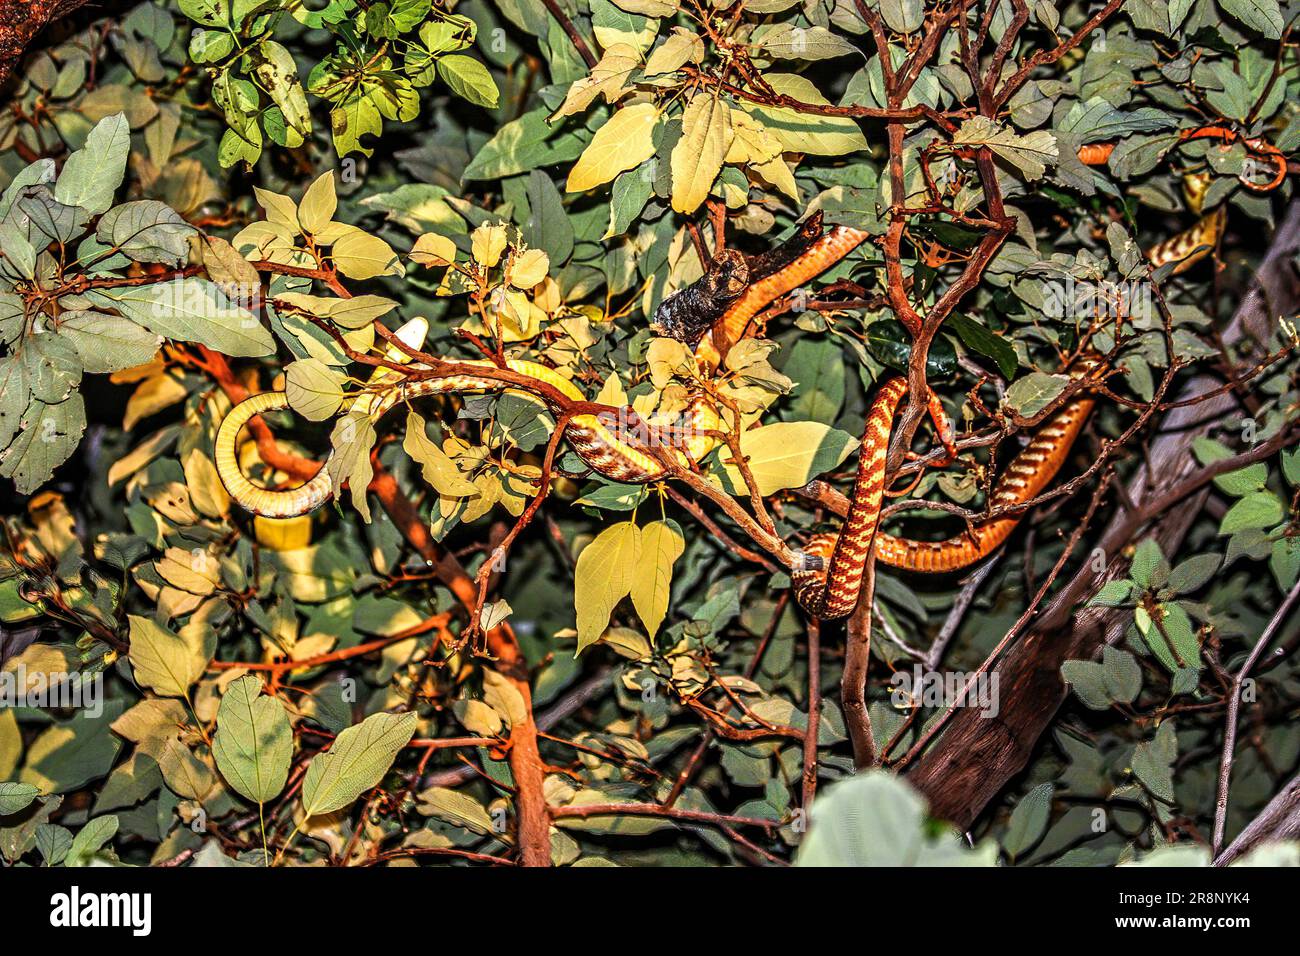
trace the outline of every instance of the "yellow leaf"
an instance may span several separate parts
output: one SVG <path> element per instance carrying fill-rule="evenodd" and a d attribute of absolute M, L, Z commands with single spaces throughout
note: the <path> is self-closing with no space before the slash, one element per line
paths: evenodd
<path fill-rule="evenodd" d="M 640 530 L 632 521 L 625 521 L 607 528 L 581 552 L 576 563 L 574 596 L 578 635 L 578 652 L 598 641 L 605 630 L 614 607 L 630 592 L 638 575 L 641 540 Z"/>
<path fill-rule="evenodd" d="M 424 479 L 443 496 L 461 498 L 479 495 L 479 490 L 475 484 L 463 477 L 458 467 L 427 434 L 425 420 L 412 409 L 409 413 L 403 446 L 410 458 L 420 463 Z"/>
<path fill-rule="evenodd" d="M 742 109 L 759 119 L 762 124 L 782 145 L 785 151 L 836 156 L 867 149 L 868 143 L 856 121 L 848 117 L 830 117 L 798 112 L 794 110 L 744 103 Z M 811 81 L 801 74 L 764 73 L 764 77 L 776 91 L 806 103 L 831 105 Z"/>
<path fill-rule="evenodd" d="M 740 441 L 741 450 L 761 494 L 770 495 L 781 489 L 802 486 L 818 475 L 840 464 L 857 445 L 857 441 L 845 432 L 817 422 L 780 422 L 743 432 Z M 724 462 L 725 466 L 719 477 L 724 487 L 733 494 L 747 494 L 744 478 L 734 464 Z"/>
<path fill-rule="evenodd" d="M 155 620 L 131 614 L 128 618 L 130 637 L 129 658 L 136 680 L 164 696 L 173 697 L 185 697 L 191 685 L 201 677 L 211 656 L 211 647 L 207 646 L 204 633 L 187 629 L 178 634 L 161 626 Z"/>
<path fill-rule="evenodd" d="M 652 382 L 657 389 L 663 389 L 676 374 L 688 375 L 694 364 L 693 355 L 688 347 L 676 340 L 665 337 L 658 337 L 651 340 L 646 352 L 646 360 L 649 367 Z"/>
<path fill-rule="evenodd" d="M 337 208 L 337 199 L 333 171 L 327 171 L 315 180 L 305 191 L 298 208 L 298 219 L 304 231 L 310 235 L 315 235 L 322 230 L 330 223 Z"/>
<path fill-rule="evenodd" d="M 694 211 L 706 198 L 713 183 L 721 170 L 723 161 L 733 137 L 729 107 L 726 102 L 710 93 L 700 92 L 690 102 L 683 113 L 683 134 L 673 149 L 671 159 L 672 183 L 672 206 L 675 211 L 686 213 Z"/>
<path fill-rule="evenodd" d="M 435 233 L 428 233 L 419 237 L 409 255 L 410 259 L 421 265 L 429 267 L 442 266 L 449 266 L 455 261 L 457 249 L 453 241 L 448 237 Z"/>
<path fill-rule="evenodd" d="M 616 372 L 612 372 L 603 384 L 600 391 L 594 400 L 596 403 L 619 407 L 627 405 L 627 396 L 621 381 Z"/>
<path fill-rule="evenodd" d="M 790 167 L 782 157 L 779 156 L 767 162 L 752 164 L 752 169 L 766 181 L 798 202 L 799 194 L 798 188 Z"/>
<path fill-rule="evenodd" d="M 504 223 L 483 223 L 475 229 L 471 236 L 471 253 L 476 262 L 488 268 L 497 266 L 507 246 L 508 238 Z"/>
<path fill-rule="evenodd" d="M 277 551 L 291 551 L 309 546 L 311 541 L 312 515 L 301 515 L 280 519 L 254 516 L 254 533 L 259 545 Z"/>
<path fill-rule="evenodd" d="M 635 608 L 653 641 L 666 614 L 670 596 L 673 566 L 685 551 L 684 535 L 678 524 L 670 519 L 648 523 L 641 531 L 641 552 L 638 573 L 631 588 L 630 595 Z"/>
<path fill-rule="evenodd" d="M 768 131 L 758 119 L 744 112 L 733 112 L 732 119 L 733 139 L 728 149 L 725 159 L 726 163 L 736 165 L 767 162 L 780 155 L 782 148 L 780 141 Z"/>
<path fill-rule="evenodd" d="M 205 236 L 203 243 L 200 247 L 204 268 L 210 278 L 222 287 L 230 298 L 250 298 L 252 293 L 260 289 L 260 277 L 251 263 L 238 253 L 227 240 L 214 236 Z"/>
<path fill-rule="evenodd" d="M 219 576 L 219 570 L 216 560 L 204 549 L 199 547 L 189 550 L 179 547 L 171 547 L 166 550 L 163 557 L 155 562 L 155 568 L 161 577 L 174 587 L 196 595 L 205 596 L 214 590 Z"/>
<path fill-rule="evenodd" d="M 532 289 L 546 278 L 550 267 L 550 261 L 547 253 L 539 249 L 529 249 L 515 256 L 511 265 L 509 278 L 510 284 L 519 289 Z"/>
<path fill-rule="evenodd" d="M 334 244 L 332 253 L 336 267 L 345 275 L 354 279 L 362 280 L 388 274 L 403 274 L 404 270 L 395 252 L 382 238 L 360 231 L 345 234 Z"/>
<path fill-rule="evenodd" d="M 291 236 L 301 232 L 295 203 L 288 197 L 259 187 L 254 187 L 254 192 L 258 202 L 266 212 L 266 221 L 277 228 L 282 235 L 287 231 Z M 236 247 L 241 245 L 236 241 Z"/>
<path fill-rule="evenodd" d="M 660 117 L 658 109 L 653 103 L 636 103 L 616 112 L 598 131 L 570 171 L 566 186 L 568 192 L 584 191 L 610 181 L 621 172 L 637 167 L 653 156 L 655 150 L 652 133 Z"/>
<path fill-rule="evenodd" d="M 626 83 L 631 74 L 640 64 L 640 57 L 636 49 L 626 44 L 616 44 L 605 51 L 600 61 L 593 67 L 589 76 L 579 79 L 570 86 L 564 102 L 556 112 L 555 116 L 566 116 L 586 110 L 598 96 L 603 95 L 607 103 L 613 104 L 627 92 Z"/>
<path fill-rule="evenodd" d="M 674 27 L 669 35 L 649 56 L 643 70 L 644 76 L 656 76 L 676 71 L 688 61 L 698 63 L 702 61 L 705 53 L 703 40 L 696 34 L 680 27 Z"/>
<path fill-rule="evenodd" d="M 207 517 L 218 518 L 228 513 L 230 498 L 219 478 L 214 462 L 198 448 L 193 448 L 183 459 L 183 468 L 192 503 L 197 510 Z"/>

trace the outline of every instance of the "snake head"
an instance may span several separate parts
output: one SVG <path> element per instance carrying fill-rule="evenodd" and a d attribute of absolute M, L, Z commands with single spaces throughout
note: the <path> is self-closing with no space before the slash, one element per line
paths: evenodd
<path fill-rule="evenodd" d="M 704 275 L 697 281 L 665 298 L 656 311 L 650 325 L 651 330 L 657 334 L 667 336 L 694 347 L 713 326 L 731 304 L 745 292 L 750 282 L 750 269 L 745 257 L 735 250 L 724 250 L 713 259 Z"/>

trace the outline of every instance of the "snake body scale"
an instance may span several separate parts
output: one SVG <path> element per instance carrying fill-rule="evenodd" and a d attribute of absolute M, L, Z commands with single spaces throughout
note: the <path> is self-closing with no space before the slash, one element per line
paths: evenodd
<path fill-rule="evenodd" d="M 255 395 L 235 406 L 222 421 L 215 440 L 217 472 L 231 497 L 247 511 L 264 517 L 281 518 L 305 514 L 329 502 L 335 491 L 327 462 L 310 481 L 294 489 L 274 490 L 257 487 L 244 475 L 238 460 L 238 435 L 250 419 L 265 412 L 290 408 L 286 391 L 269 391 Z M 591 469 L 608 478 L 627 483 L 645 483 L 663 478 L 668 469 L 655 454 L 652 436 L 637 437 L 635 429 L 622 428 L 598 414 L 576 414 L 570 419 L 565 436 L 573 449 Z M 501 381 L 472 373 L 408 380 L 395 387 L 399 372 L 379 366 L 367 384 L 367 389 L 348 409 L 377 421 L 396 404 L 435 394 L 459 394 L 505 390 L 537 397 L 533 393 L 505 386 Z M 685 467 L 705 456 L 714 444 L 708 433 L 718 428 L 717 415 L 704 403 L 692 403 L 678 427 L 686 440 L 667 449 Z M 584 402 L 586 398 L 573 383 L 553 369 L 536 362 L 507 360 L 504 368 L 552 388 L 571 401 Z M 416 318 L 399 328 L 395 334 L 408 348 L 421 349 L 428 330 L 427 320 Z M 489 360 L 459 360 L 457 367 L 496 368 Z M 391 361 L 410 360 L 399 348 L 391 345 L 386 357 Z M 417 362 L 410 366 L 414 372 L 428 369 Z"/>
<path fill-rule="evenodd" d="M 892 377 L 882 381 L 866 421 L 850 510 L 839 533 L 815 535 L 798 555 L 791 575 L 797 598 L 808 612 L 825 619 L 844 616 L 856 605 L 867 558 L 873 552 L 886 565 L 918 572 L 946 572 L 966 567 L 1000 547 L 1021 519 L 1017 514 L 990 520 L 946 541 L 922 542 L 877 533 L 884 496 L 884 470 L 894 415 L 907 390 L 904 378 Z M 728 347 L 747 335 L 753 318 L 779 297 L 796 290 L 845 258 L 872 235 L 852 227 L 836 226 L 823 231 L 820 213 L 808 218 L 792 238 L 767 253 L 747 258 L 732 250 L 719 255 L 701 280 L 666 298 L 654 316 L 651 328 L 694 345 L 701 367 L 715 368 Z M 301 516 L 327 502 L 335 491 L 327 468 L 301 487 L 282 491 L 256 487 L 242 472 L 237 457 L 238 435 L 253 416 L 289 407 L 285 392 L 265 392 L 239 403 L 222 421 L 216 439 L 217 472 L 234 500 L 251 513 L 271 517 Z M 1056 476 L 1093 408 L 1094 400 L 1082 391 L 1047 419 L 998 479 L 989 498 L 989 508 L 1013 507 L 1037 497 Z M 572 448 L 593 471 L 612 480 L 639 484 L 664 478 L 667 469 L 650 444 L 592 413 L 571 416 L 565 434 Z M 381 367 L 348 409 L 376 420 L 398 403 L 429 395 L 506 390 L 533 394 L 488 376 L 467 373 L 393 381 L 402 373 Z M 1222 233 L 1226 214 L 1221 206 L 1191 228 L 1147 250 L 1152 267 L 1173 263 L 1181 272 L 1210 251 Z M 684 467 L 693 467 L 716 445 L 717 412 L 699 400 L 686 411 L 685 439 L 668 444 L 669 453 Z M 547 386 L 574 403 L 586 400 L 565 376 L 539 363 L 508 359 L 504 368 Z M 1248 150 L 1274 163 L 1277 174 L 1269 184 L 1254 184 L 1243 175 L 1242 182 L 1258 192 L 1273 188 L 1286 176 L 1286 164 L 1278 150 L 1261 140 L 1243 140 Z M 396 332 L 409 348 L 422 347 L 428 324 L 417 318 Z M 1242 141 L 1234 132 L 1216 127 L 1183 132 L 1179 140 L 1214 138 L 1229 144 Z M 1111 144 L 1096 144 L 1079 149 L 1079 159 L 1090 166 L 1108 161 Z M 456 361 L 456 367 L 495 368 L 491 361 Z M 404 352 L 390 346 L 390 361 L 410 361 Z M 1087 363 L 1075 375 L 1087 375 Z M 416 362 L 415 372 L 429 368 Z"/>

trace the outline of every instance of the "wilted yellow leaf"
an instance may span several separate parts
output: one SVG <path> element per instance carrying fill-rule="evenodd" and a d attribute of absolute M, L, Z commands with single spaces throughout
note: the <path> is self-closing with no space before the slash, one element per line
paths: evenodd
<path fill-rule="evenodd" d="M 508 244 L 506 228 L 504 223 L 483 223 L 475 229 L 471 236 L 471 253 L 475 261 L 484 266 L 490 268 L 498 264 Z"/>

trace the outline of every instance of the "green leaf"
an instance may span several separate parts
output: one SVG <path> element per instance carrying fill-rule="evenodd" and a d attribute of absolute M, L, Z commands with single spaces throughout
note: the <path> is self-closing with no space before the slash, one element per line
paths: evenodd
<path fill-rule="evenodd" d="M 613 609 L 632 589 L 640 572 L 641 531 L 632 521 L 625 521 L 608 527 L 579 553 L 574 573 L 574 598 L 578 635 L 578 652 L 598 641 L 608 624 Z"/>
<path fill-rule="evenodd" d="M 574 133 L 561 132 L 547 124 L 548 109 L 539 107 L 502 126 L 488 142 L 481 147 L 463 173 L 464 180 L 493 180 L 503 178 L 540 167 L 569 162 L 583 153 L 586 142 Z"/>
<path fill-rule="evenodd" d="M 867 330 L 866 346 L 872 357 L 887 367 L 902 374 L 906 374 L 912 350 L 912 340 L 902 323 L 894 319 L 881 319 L 871 323 Z M 946 337 L 939 336 L 932 341 L 927 355 L 926 368 L 927 378 L 932 382 L 952 378 L 957 366 L 957 358 L 955 349 Z"/>
<path fill-rule="evenodd" d="M 107 815 L 90 820 L 77 832 L 67 852 L 64 862 L 66 866 L 83 866 L 110 841 L 119 829 L 119 818 L 115 815 Z"/>
<path fill-rule="evenodd" d="M 618 235 L 626 234 L 642 212 L 654 191 L 654 179 L 643 169 L 624 172 L 615 179 L 611 192 L 609 225 L 601 239 L 608 239 Z"/>
<path fill-rule="evenodd" d="M 79 207 L 92 214 L 104 213 L 111 207 L 115 191 L 122 183 L 130 150 L 130 132 L 126 117 L 120 113 L 101 119 L 88 135 L 84 147 L 70 154 L 55 184 L 55 199 L 61 203 Z"/>
<path fill-rule="evenodd" d="M 1188 614 L 1179 603 L 1171 602 L 1160 605 L 1159 621 L 1152 621 L 1144 628 L 1139 614 L 1139 629 L 1145 642 L 1155 655 L 1173 673 L 1188 668 L 1195 669 L 1200 666 L 1200 644 L 1196 630 Z M 1138 612 L 1145 614 L 1144 609 L 1138 607 Z"/>
<path fill-rule="evenodd" d="M 1285 513 L 1283 503 L 1272 491 L 1260 491 L 1246 496 L 1237 501 L 1220 520 L 1219 535 L 1232 534 L 1242 530 L 1271 528 L 1281 522 Z"/>
<path fill-rule="evenodd" d="M 115 309 L 155 333 L 177 341 L 197 342 L 230 356 L 255 357 L 274 354 L 275 343 L 270 331 L 249 311 L 231 300 L 211 281 L 198 277 L 185 277 L 164 282 L 132 287 L 89 290 L 85 296 L 98 307 Z"/>
<path fill-rule="evenodd" d="M 279 145 L 294 149 L 301 146 L 311 132 L 312 124 L 306 96 L 293 55 L 283 46 L 274 40 L 264 39 L 254 49 L 252 56 L 253 67 L 251 72 L 275 104 L 267 113 L 264 119 L 267 135 Z"/>
<path fill-rule="evenodd" d="M 30 784 L 10 782 L 0 782 L 0 816 L 14 814 L 24 809 L 34 801 L 40 794 L 40 790 Z"/>
<path fill-rule="evenodd" d="M 857 440 L 847 433 L 818 422 L 779 422 L 742 432 L 740 446 L 760 494 L 767 496 L 785 488 L 799 487 L 821 474 L 838 466 L 858 445 Z M 740 469 L 729 461 L 729 452 L 723 450 L 724 469 L 714 472 L 723 488 L 733 495 L 748 496 L 748 490 Z"/>
<path fill-rule="evenodd" d="M 1264 489 L 1268 479 L 1268 466 L 1262 462 L 1257 462 L 1237 470 L 1216 476 L 1213 480 L 1215 485 L 1227 494 L 1239 497 Z"/>
<path fill-rule="evenodd" d="M 1100 664 L 1092 661 L 1080 660 L 1067 660 L 1060 667 L 1062 677 L 1079 698 L 1091 710 L 1108 710 L 1112 702 L 1106 680 L 1105 668 Z"/>
<path fill-rule="evenodd" d="M 562 203 L 560 193 L 548 175 L 539 170 L 533 170 L 528 176 L 527 191 L 529 214 L 527 221 L 521 225 L 522 236 L 530 247 L 545 251 L 553 263 L 558 266 L 568 260 L 574 249 L 574 227 Z M 619 177 L 614 186 L 614 193 L 617 198 L 620 183 L 629 178 L 636 178 L 636 170 Z"/>
<path fill-rule="evenodd" d="M 1293 487 L 1300 486 L 1300 448 L 1289 450 L 1283 450 L 1280 456 L 1282 464 L 1283 473 L 1286 480 Z"/>
<path fill-rule="evenodd" d="M 1124 650 L 1107 645 L 1103 649 L 1102 663 L 1106 692 L 1110 700 L 1131 705 L 1142 689 L 1142 671 L 1134 655 Z"/>
<path fill-rule="evenodd" d="M 1014 860 L 1036 844 L 1046 829 L 1055 785 L 1049 782 L 1036 786 L 1023 796 L 1012 811 L 1003 840 L 1003 846 L 1010 858 Z"/>
<path fill-rule="evenodd" d="M 110 373 L 146 363 L 155 355 L 163 340 L 161 336 L 124 317 L 88 310 L 63 312 L 57 319 L 57 332 L 73 344 L 87 372 L 96 373 Z"/>
<path fill-rule="evenodd" d="M 1130 573 L 1133 580 L 1140 588 L 1147 588 L 1151 587 L 1159 569 L 1165 561 L 1159 545 L 1153 538 L 1148 537 L 1142 540 L 1136 547 L 1131 564 Z"/>
<path fill-rule="evenodd" d="M 880 0 L 879 7 L 880 14 L 889 28 L 899 33 L 910 33 L 919 29 L 923 25 L 925 12 L 923 0 Z"/>
<path fill-rule="evenodd" d="M 30 494 L 52 476 L 54 470 L 69 458 L 78 445 L 86 427 L 84 402 L 80 393 L 74 393 L 63 401 L 51 404 L 33 398 L 21 414 L 21 419 L 15 418 L 14 424 L 21 422 L 22 427 L 15 438 L 0 454 L 0 476 L 12 479 L 19 494 Z M 20 393 L 14 396 L 20 403 L 24 396 Z M 8 414 L 0 414 L 0 419 L 7 418 Z"/>
<path fill-rule="evenodd" d="M 283 703 L 271 696 L 262 694 L 263 682 L 259 677 L 249 675 L 233 681 L 222 696 L 217 715 L 217 730 L 213 740 L 213 754 L 219 771 L 232 788 L 249 800 L 262 804 L 276 797 L 284 788 L 293 752 L 293 735 Z"/>
<path fill-rule="evenodd" d="M 492 109 L 497 107 L 500 95 L 494 80 L 484 64 L 467 55 L 456 53 L 442 56 L 436 61 L 442 78 L 452 92 L 464 99 L 476 105 Z"/>
<path fill-rule="evenodd" d="M 763 33 L 758 45 L 774 57 L 808 62 L 862 53 L 851 43 L 821 26 L 800 27 L 790 23 L 782 23 Z M 921 8 L 921 0 L 910 0 L 917 8 Z"/>
<path fill-rule="evenodd" d="M 833 340 L 800 337 L 795 343 L 781 371 L 797 384 L 790 403 L 790 411 L 793 418 L 832 424 L 838 416 L 843 405 L 846 391 L 846 366 L 842 359 L 841 351 Z"/>
<path fill-rule="evenodd" d="M 1003 404 L 1025 418 L 1032 418 L 1051 404 L 1063 392 L 1069 381 L 1065 375 L 1054 375 L 1035 371 L 1019 378 L 1008 387 L 1003 399 Z"/>
<path fill-rule="evenodd" d="M 151 619 L 135 615 L 129 615 L 130 648 L 128 656 L 137 681 L 149 687 L 159 694 L 168 697 L 186 697 L 191 685 L 202 676 L 212 656 L 203 647 L 201 632 L 186 627 L 181 634 L 174 633 Z"/>
<path fill-rule="evenodd" d="M 1105 583 L 1093 598 L 1088 602 L 1090 606 L 1094 605 L 1115 607 L 1123 605 L 1132 600 L 1132 583 L 1126 580 L 1113 580 Z"/>
<path fill-rule="evenodd" d="M 1210 580 L 1218 571 L 1222 558 L 1219 554 L 1204 554 L 1193 556 L 1177 565 L 1170 573 L 1167 585 L 1174 593 L 1179 595 L 1191 593 L 1197 590 Z"/>
<path fill-rule="evenodd" d="M 183 266 L 188 258 L 190 237 L 198 231 L 167 205 L 154 200 L 140 200 L 125 203 L 112 208 L 101 217 L 96 229 L 96 237 L 104 244 L 117 247 L 124 253 L 137 261 L 165 263 L 177 267 Z"/>
<path fill-rule="evenodd" d="M 186 16 L 205 26 L 221 26 L 230 23 L 230 11 L 229 0 L 178 0 L 178 7 Z"/>
<path fill-rule="evenodd" d="M 379 713 L 368 717 L 360 724 L 346 729 L 339 734 L 328 751 L 313 758 L 303 779 L 302 803 L 305 814 L 309 817 L 331 812 L 353 803 L 362 793 L 379 784 L 398 754 L 412 740 L 419 718 L 413 711 L 401 714 Z"/>
<path fill-rule="evenodd" d="M 811 825 L 797 852 L 796 865 L 801 867 L 996 866 L 996 847 L 986 843 L 970 851 L 952 828 L 931 826 L 926 819 L 926 800 L 898 775 L 873 769 L 829 786 L 819 797 L 812 810 Z"/>
<path fill-rule="evenodd" d="M 112 732 L 110 725 L 123 710 L 121 700 L 110 699 L 104 702 L 104 713 L 91 715 L 95 712 L 82 708 L 70 719 L 48 727 L 28 746 L 25 763 L 20 773 L 20 781 L 38 786 L 45 793 L 62 793 L 72 791 L 108 773 L 121 747 L 121 739 Z"/>
<path fill-rule="evenodd" d="M 42 823 L 35 828 L 35 844 L 47 866 L 57 866 L 65 860 L 72 846 L 73 838 L 71 831 L 60 825 Z"/>
<path fill-rule="evenodd" d="M 418 794 L 419 804 L 417 808 L 421 815 L 435 817 L 453 826 L 465 829 L 480 835 L 488 835 L 495 832 L 493 820 L 481 803 L 470 794 L 444 787 L 433 787 Z"/>
<path fill-rule="evenodd" d="M 1173 722 L 1167 719 L 1160 726 L 1152 740 L 1136 744 L 1132 760 L 1132 771 L 1137 778 L 1155 797 L 1171 805 L 1175 799 L 1173 784 L 1173 764 L 1177 757 L 1177 739 Z"/>
<path fill-rule="evenodd" d="M 1278 0 L 1220 0 L 1220 6 L 1239 21 L 1261 33 L 1266 39 L 1275 40 L 1280 38 L 1284 25 L 1284 21 Z"/>
<path fill-rule="evenodd" d="M 954 313 L 947 318 L 946 325 L 951 328 L 966 347 L 993 360 L 1004 379 L 1010 380 L 1015 373 L 1018 363 L 1014 347 L 1009 339 L 994 333 L 978 322 L 961 313 Z"/>
<path fill-rule="evenodd" d="M 1028 180 L 1042 179 L 1048 165 L 1055 165 L 1059 154 L 1055 137 L 1048 131 L 1038 130 L 1025 135 L 1020 135 L 984 116 L 978 115 L 964 121 L 953 138 L 952 143 L 967 146 L 984 146 L 1021 171 Z"/>

